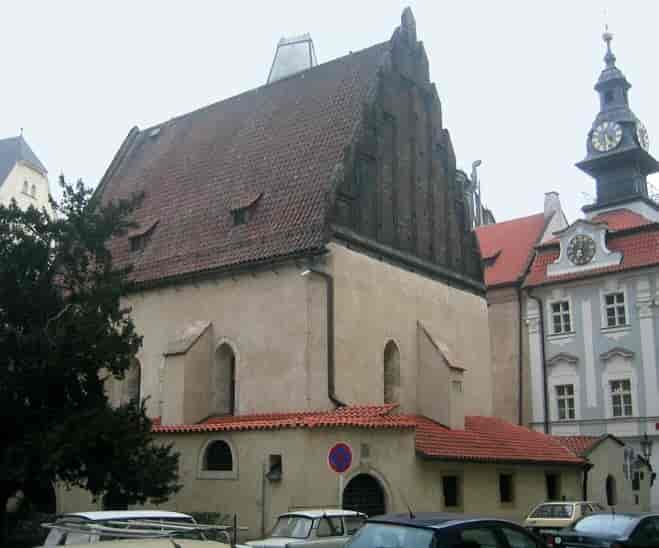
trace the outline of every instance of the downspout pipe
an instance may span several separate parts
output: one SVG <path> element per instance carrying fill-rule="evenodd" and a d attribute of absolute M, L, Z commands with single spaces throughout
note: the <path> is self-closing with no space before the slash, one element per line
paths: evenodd
<path fill-rule="evenodd" d="M 541 298 L 533 295 L 529 292 L 528 296 L 538 304 L 539 310 L 540 349 L 541 351 L 543 388 L 543 401 L 544 423 L 544 434 L 550 434 L 549 421 L 549 404 L 547 376 L 546 351 L 545 346 L 544 312 L 543 302 Z"/>
<path fill-rule="evenodd" d="M 326 306 L 327 349 L 327 363 L 328 377 L 327 381 L 328 393 L 329 398 L 335 406 L 342 407 L 347 405 L 337 398 L 335 391 L 335 344 L 334 321 L 335 300 L 334 297 L 334 277 L 328 273 L 310 268 L 308 268 L 302 272 L 302 276 L 307 276 L 311 274 L 317 275 L 324 279 L 326 286 L 326 295 L 327 299 Z"/>
<path fill-rule="evenodd" d="M 518 285 L 517 289 L 518 303 L 518 391 L 519 389 L 518 397 L 518 425 L 523 425 L 523 306 L 522 302 L 523 294 L 522 288 Z"/>

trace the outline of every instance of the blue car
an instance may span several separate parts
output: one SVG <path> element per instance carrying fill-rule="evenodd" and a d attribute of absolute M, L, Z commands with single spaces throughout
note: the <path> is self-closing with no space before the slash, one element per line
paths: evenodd
<path fill-rule="evenodd" d="M 585 517 L 559 532 L 553 539 L 554 548 L 659 548 L 659 514 L 615 513 L 614 512 L 593 514 Z"/>

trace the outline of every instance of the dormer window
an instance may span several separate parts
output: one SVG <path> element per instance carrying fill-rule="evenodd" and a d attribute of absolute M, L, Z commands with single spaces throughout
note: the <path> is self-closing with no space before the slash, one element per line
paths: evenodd
<path fill-rule="evenodd" d="M 130 249 L 131 252 L 137 252 L 145 249 L 152 235 L 156 225 L 158 224 L 158 218 L 141 224 L 139 228 L 133 230 L 128 234 Z"/>
<path fill-rule="evenodd" d="M 248 212 L 247 208 L 243 208 L 232 211 L 233 221 L 234 226 L 239 225 L 246 224 L 248 220 Z"/>
<path fill-rule="evenodd" d="M 234 226 L 242 225 L 248 223 L 255 213 L 257 204 L 263 193 L 249 192 L 231 200 L 229 207 Z"/>

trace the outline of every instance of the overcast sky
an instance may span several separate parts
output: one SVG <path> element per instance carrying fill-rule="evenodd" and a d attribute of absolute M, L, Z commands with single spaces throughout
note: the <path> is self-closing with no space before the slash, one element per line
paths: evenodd
<path fill-rule="evenodd" d="M 633 86 L 630 95 L 631 108 L 649 129 L 650 151 L 659 157 L 659 79 L 657 71 L 659 1 L 495 1 L 449 0 L 215 1 L 59 1 L 5 0 L 0 4 L 2 68 L 0 111 L 0 137 L 16 136 L 23 127 L 25 138 L 49 170 L 52 187 L 61 171 L 71 180 L 79 178 L 95 187 L 131 126 L 143 128 L 265 83 L 279 37 L 310 32 L 320 63 L 389 39 L 405 6 L 410 5 L 416 17 L 418 37 L 424 43 L 430 63 L 431 78 L 438 86 L 446 126 L 451 132 L 459 166 L 469 172 L 472 160 L 482 159 L 481 176 L 484 198 L 499 221 L 541 211 L 544 192 L 558 190 L 571 221 L 594 194 L 594 182 L 573 165 L 585 156 L 586 136 L 599 107 L 593 86 L 603 66 L 604 45 L 601 39 L 607 9 L 617 63 Z"/>

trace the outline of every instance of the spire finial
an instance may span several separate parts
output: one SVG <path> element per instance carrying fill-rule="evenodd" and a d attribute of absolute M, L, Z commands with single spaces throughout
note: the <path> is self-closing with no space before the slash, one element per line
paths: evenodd
<path fill-rule="evenodd" d="M 607 51 L 604 58 L 607 67 L 611 67 L 615 65 L 616 58 L 611 49 L 611 42 L 613 39 L 613 34 L 609 30 L 608 24 L 605 24 L 605 31 L 602 36 L 603 39 L 607 46 Z"/>

